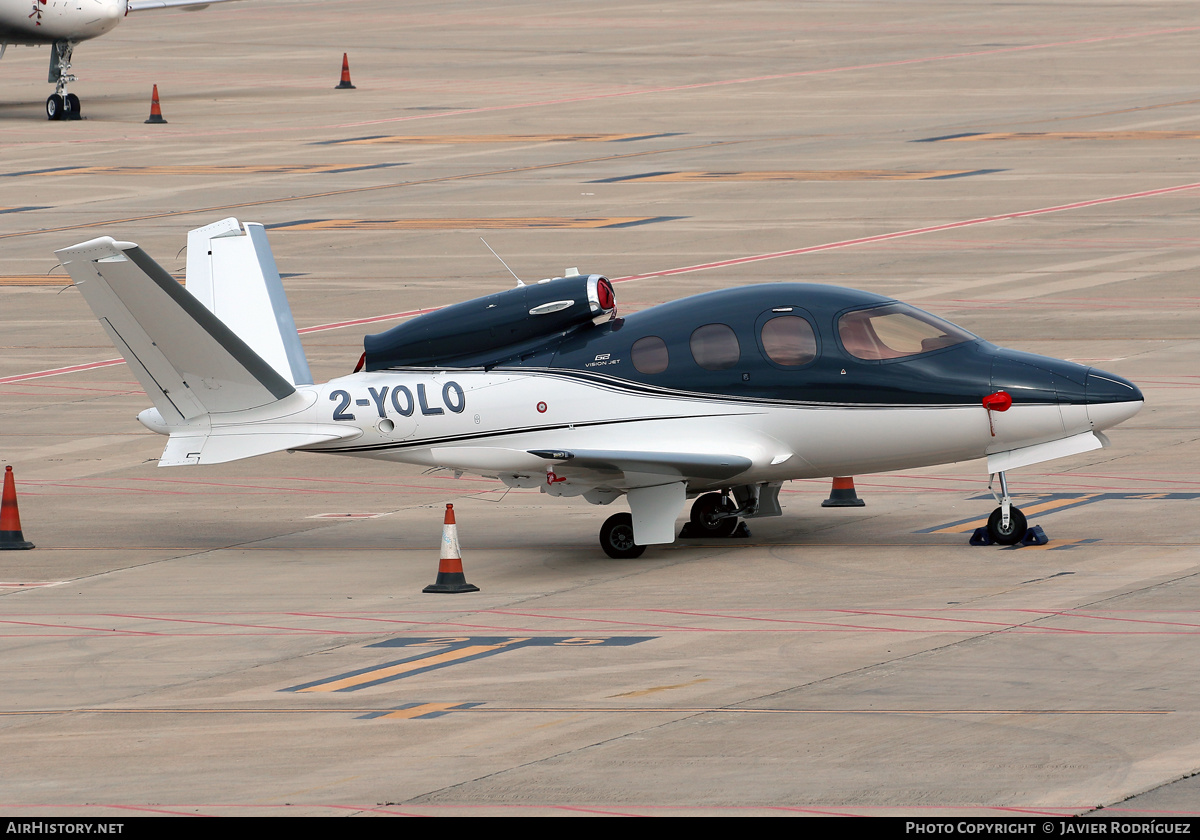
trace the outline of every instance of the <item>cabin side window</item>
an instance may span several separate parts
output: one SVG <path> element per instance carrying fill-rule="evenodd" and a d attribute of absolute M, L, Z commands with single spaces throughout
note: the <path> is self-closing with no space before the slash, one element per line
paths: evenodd
<path fill-rule="evenodd" d="M 916 355 L 973 340 L 976 336 L 942 319 L 904 304 L 893 304 L 870 309 L 848 312 L 840 318 L 838 324 L 839 337 L 845 350 L 851 355 L 863 360 L 886 360 Z"/>
<path fill-rule="evenodd" d="M 763 349 L 768 358 L 776 364 L 783 366 L 799 366 L 807 364 L 816 358 L 817 348 L 816 338 L 812 327 L 806 319 L 792 315 L 783 315 L 769 320 L 762 326 L 760 334 Z"/>
<path fill-rule="evenodd" d="M 644 374 L 655 374 L 663 372 L 668 367 L 669 361 L 668 349 L 662 338 L 655 336 L 648 336 L 637 340 L 632 346 L 631 353 L 632 363 L 636 370 Z"/>
<path fill-rule="evenodd" d="M 729 369 L 736 365 L 740 357 L 740 346 L 732 328 L 725 324 L 715 323 L 700 327 L 691 334 L 690 347 L 694 359 L 701 368 L 714 371 Z"/>

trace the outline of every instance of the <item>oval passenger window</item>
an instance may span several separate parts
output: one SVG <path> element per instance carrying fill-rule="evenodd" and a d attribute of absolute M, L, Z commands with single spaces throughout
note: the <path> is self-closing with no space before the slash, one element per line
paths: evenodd
<path fill-rule="evenodd" d="M 690 341 L 690 348 L 694 359 L 699 366 L 707 370 L 723 370 L 731 368 L 736 365 L 740 357 L 740 347 L 733 329 L 725 324 L 714 323 L 700 327 L 693 332 Z"/>
<path fill-rule="evenodd" d="M 654 374 L 662 372 L 667 368 L 669 361 L 669 356 L 666 344 L 662 339 L 656 336 L 649 336 L 637 340 L 632 346 L 631 354 L 632 362 L 636 370 L 644 374 Z"/>
<path fill-rule="evenodd" d="M 761 339 L 765 353 L 772 362 L 784 366 L 800 366 L 812 361 L 816 356 L 816 339 L 812 328 L 808 321 L 802 317 L 786 315 L 773 318 L 764 324 L 761 331 Z"/>

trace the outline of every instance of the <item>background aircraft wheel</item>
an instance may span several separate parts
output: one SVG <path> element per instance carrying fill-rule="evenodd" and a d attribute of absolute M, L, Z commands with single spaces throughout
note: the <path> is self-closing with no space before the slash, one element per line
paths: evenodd
<path fill-rule="evenodd" d="M 53 94 L 47 98 L 45 106 L 48 120 L 56 120 L 61 119 L 64 111 L 65 104 L 63 98 L 57 94 Z"/>
<path fill-rule="evenodd" d="M 610 557 L 616 559 L 631 559 L 641 556 L 645 550 L 645 546 L 635 544 L 632 517 L 630 513 L 618 513 L 606 520 L 600 531 L 600 543 L 606 554 Z"/>
<path fill-rule="evenodd" d="M 81 105 L 78 96 L 74 94 L 67 94 L 64 98 L 64 104 L 63 119 L 79 119 L 81 116 Z"/>
<path fill-rule="evenodd" d="M 718 519 L 713 516 L 719 512 L 732 510 L 731 502 L 724 495 L 717 493 L 709 493 L 699 497 L 692 506 L 690 514 L 690 521 L 698 533 L 694 536 L 715 537 L 729 537 L 736 529 L 738 525 L 738 517 L 730 517 Z"/>
<path fill-rule="evenodd" d="M 1018 509 L 1014 507 L 1010 508 L 1010 518 L 1009 527 L 1005 529 L 1001 527 L 1002 511 L 998 506 L 990 516 L 987 525 L 988 532 L 993 542 L 1003 545 L 1013 545 L 1021 541 L 1027 530 L 1027 521 L 1025 515 Z"/>

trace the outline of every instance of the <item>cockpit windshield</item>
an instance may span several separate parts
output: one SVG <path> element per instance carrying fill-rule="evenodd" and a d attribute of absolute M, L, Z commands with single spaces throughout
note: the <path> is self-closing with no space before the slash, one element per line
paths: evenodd
<path fill-rule="evenodd" d="M 838 327 L 840 340 L 846 351 L 853 356 L 865 360 L 886 360 L 918 355 L 977 339 L 974 335 L 944 320 L 905 304 L 897 303 L 868 309 L 849 312 L 839 318 Z"/>

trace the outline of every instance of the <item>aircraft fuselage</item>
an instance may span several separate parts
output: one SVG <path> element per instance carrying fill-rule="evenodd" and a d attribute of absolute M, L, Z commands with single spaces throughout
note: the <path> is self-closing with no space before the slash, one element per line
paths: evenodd
<path fill-rule="evenodd" d="M 0 0 L 0 43 L 27 45 L 51 44 L 57 41 L 79 42 L 97 37 L 111 30 L 120 23 L 126 12 L 126 0 Z"/>
<path fill-rule="evenodd" d="M 732 480 L 691 478 L 689 494 L 721 486 L 885 471 L 972 459 L 1099 431 L 1130 417 L 1143 405 L 1140 390 L 1123 378 L 1071 362 L 1004 349 L 964 332 L 953 333 L 953 345 L 909 352 L 852 346 L 854 325 L 873 312 L 894 320 L 913 310 L 876 295 L 843 288 L 800 284 L 772 284 L 711 292 L 662 305 L 560 337 L 498 364 L 368 370 L 313 387 L 312 422 L 355 426 L 362 433 L 351 439 L 310 449 L 510 476 L 545 473 L 545 460 L 529 454 L 530 448 L 734 451 L 753 465 Z M 1011 409 L 990 412 L 980 401 L 999 390 L 1011 395 Z M 570 469 L 554 469 L 561 478 L 547 492 L 570 494 Z M 777 321 L 803 327 L 803 348 Z M 635 358 L 634 349 L 650 342 L 660 355 Z M 703 346 L 705 330 L 715 333 L 716 341 Z"/>

